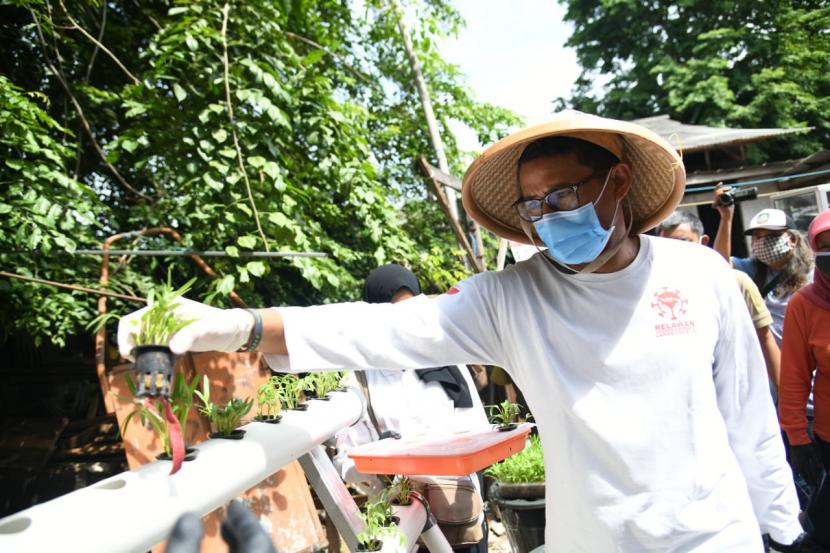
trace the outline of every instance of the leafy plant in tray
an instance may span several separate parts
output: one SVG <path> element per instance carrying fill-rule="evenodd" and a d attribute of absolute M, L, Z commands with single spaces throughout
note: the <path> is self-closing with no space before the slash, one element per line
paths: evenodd
<path fill-rule="evenodd" d="M 302 403 L 304 392 L 310 390 L 312 386 L 312 382 L 307 378 L 300 378 L 293 374 L 286 374 L 278 376 L 273 376 L 271 379 L 276 387 L 279 399 L 284 409 L 303 410 L 307 409 L 307 404 Z"/>
<path fill-rule="evenodd" d="M 221 407 L 211 401 L 209 381 L 208 377 L 204 375 L 202 391 L 196 389 L 195 393 L 202 403 L 199 411 L 209 418 L 214 431 L 210 438 L 235 439 L 242 439 L 246 431 L 237 428 L 241 422 L 242 418 L 250 411 L 253 405 L 253 400 L 249 398 L 244 400 L 233 397 L 226 405 Z"/>
<path fill-rule="evenodd" d="M 168 273 L 168 280 L 150 290 L 147 299 L 149 306 L 139 320 L 134 322 L 139 328 L 136 337 L 135 360 L 134 370 L 138 378 L 137 397 L 160 396 L 169 397 L 175 363 L 175 357 L 168 345 L 172 335 L 194 321 L 184 319 L 175 313 L 175 309 L 179 304 L 177 300 L 193 287 L 196 279 L 192 279 L 176 290 L 173 286 Z"/>
<path fill-rule="evenodd" d="M 305 377 L 309 380 L 315 398 L 321 400 L 328 400 L 330 393 L 340 388 L 343 376 L 342 373 L 334 371 L 327 371 L 323 372 L 311 373 Z"/>
<path fill-rule="evenodd" d="M 184 440 L 186 436 L 187 418 L 194 401 L 194 393 L 198 383 L 198 376 L 194 376 L 189 384 L 181 373 L 176 373 L 169 401 L 169 408 L 178 425 L 177 429 L 166 415 L 165 399 L 157 399 L 154 405 L 148 398 L 139 399 L 137 395 L 137 387 L 130 375 L 125 375 L 126 383 L 133 397 L 128 400 L 135 405 L 135 409 L 126 417 L 121 428 L 122 435 L 126 434 L 127 426 L 134 416 L 138 415 L 143 425 L 150 425 L 161 439 L 163 450 L 156 458 L 160 460 L 174 460 L 174 469 L 171 474 L 177 472 L 178 468 L 174 453 L 174 443 L 178 434 L 183 450 L 183 457 L 178 463 L 195 459 L 198 452 L 195 448 L 186 447 Z"/>
<path fill-rule="evenodd" d="M 406 476 L 399 476 L 391 485 L 390 489 L 393 496 L 391 501 L 392 503 L 404 506 L 411 504 L 412 499 L 410 494 L 413 490 L 412 480 Z"/>
<path fill-rule="evenodd" d="M 280 407 L 280 400 L 278 391 L 272 378 L 258 387 L 256 392 L 257 402 L 257 415 L 254 419 L 259 422 L 274 423 L 278 423 L 281 419 L 281 415 L 279 415 Z"/>
<path fill-rule="evenodd" d="M 405 546 L 405 536 L 398 526 L 394 516 L 389 498 L 389 489 L 385 489 L 376 501 L 367 501 L 360 515 L 366 526 L 357 536 L 359 546 L 357 550 L 366 552 L 378 551 L 382 548 L 384 540 L 397 540 L 401 546 Z"/>
<path fill-rule="evenodd" d="M 498 431 L 508 431 L 516 428 L 518 419 L 520 412 L 520 406 L 507 400 L 499 404 L 489 406 L 489 418 L 491 423 L 498 425 Z"/>

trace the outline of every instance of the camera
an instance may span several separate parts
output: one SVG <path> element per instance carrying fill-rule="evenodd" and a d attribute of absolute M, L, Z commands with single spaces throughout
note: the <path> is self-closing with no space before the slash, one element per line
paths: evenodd
<path fill-rule="evenodd" d="M 758 195 L 758 191 L 757 187 L 732 190 L 722 193 L 718 198 L 718 206 L 723 207 L 730 206 L 737 202 L 756 199 Z"/>

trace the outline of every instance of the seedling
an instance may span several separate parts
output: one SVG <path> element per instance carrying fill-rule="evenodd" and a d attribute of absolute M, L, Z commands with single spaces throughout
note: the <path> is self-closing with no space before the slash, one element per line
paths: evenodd
<path fill-rule="evenodd" d="M 341 372 L 323 372 L 311 373 L 305 377 L 310 381 L 315 395 L 317 399 L 326 399 L 329 393 L 336 390 L 340 387 L 342 376 Z"/>
<path fill-rule="evenodd" d="M 280 401 L 278 391 L 272 378 L 258 387 L 256 394 L 258 407 L 256 421 L 275 423 L 280 421 L 281 417 L 278 413 L 280 409 Z"/>
<path fill-rule="evenodd" d="M 485 473 L 504 483 L 545 482 L 545 469 L 541 443 L 538 435 L 530 436 L 528 444 L 523 450 L 486 469 Z"/>
<path fill-rule="evenodd" d="M 391 490 L 394 495 L 392 501 L 397 504 L 405 506 L 411 504 L 412 499 L 410 495 L 413 489 L 412 483 L 411 479 L 405 476 L 400 476 L 392 485 Z"/>
<path fill-rule="evenodd" d="M 312 385 L 311 381 L 306 378 L 301 379 L 292 373 L 279 376 L 273 376 L 271 379 L 277 390 L 279 399 L 284 409 L 299 409 L 303 396 L 303 392 L 311 390 Z"/>
<path fill-rule="evenodd" d="M 245 431 L 237 429 L 242 419 L 251 409 L 253 405 L 253 399 L 244 400 L 237 398 L 232 398 L 225 406 L 221 407 L 211 401 L 209 381 L 208 377 L 204 375 L 202 391 L 196 389 L 195 393 L 203 404 L 199 409 L 201 413 L 208 417 L 215 432 L 210 437 L 234 439 L 241 439 Z"/>
<path fill-rule="evenodd" d="M 489 406 L 489 418 L 491 423 L 497 424 L 500 431 L 511 430 L 515 428 L 520 412 L 520 405 L 506 400 L 497 405 Z"/>
<path fill-rule="evenodd" d="M 164 415 L 164 408 L 162 400 L 155 401 L 155 406 L 146 400 L 138 399 L 136 383 L 129 376 L 125 375 L 127 386 L 133 397 L 128 400 L 135 405 L 135 409 L 127 416 L 121 428 L 121 434 L 125 434 L 129 423 L 134 416 L 138 415 L 143 425 L 150 425 L 160 438 L 166 458 L 171 458 L 173 453 L 169 423 Z M 186 438 L 187 419 L 194 402 L 194 393 L 198 384 L 198 376 L 196 376 L 188 383 L 182 373 L 176 373 L 169 403 L 172 411 L 178 422 L 182 439 Z M 195 457 L 196 449 L 189 450 L 185 449 L 187 455 L 183 460 L 191 460 Z"/>
<path fill-rule="evenodd" d="M 176 290 L 172 284 L 172 275 L 168 272 L 168 281 L 150 290 L 147 299 L 149 307 L 136 323 L 139 327 L 136 337 L 135 362 L 134 368 L 138 381 L 137 397 L 154 396 L 169 397 L 175 358 L 167 345 L 174 334 L 192 322 L 176 314 L 175 310 L 179 304 L 178 299 L 191 289 L 196 279 L 192 279 Z"/>
<path fill-rule="evenodd" d="M 385 539 L 397 540 L 402 548 L 405 544 L 405 536 L 395 522 L 389 497 L 389 489 L 383 491 L 377 501 L 368 501 L 359 515 L 366 525 L 363 531 L 358 534 L 357 538 L 361 551 L 379 551 Z"/>

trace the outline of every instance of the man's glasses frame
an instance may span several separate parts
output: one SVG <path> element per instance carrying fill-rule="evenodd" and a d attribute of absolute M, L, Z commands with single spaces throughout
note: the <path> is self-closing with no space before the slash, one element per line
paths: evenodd
<path fill-rule="evenodd" d="M 520 217 L 524 220 L 532 223 L 541 220 L 544 214 L 544 204 L 553 210 L 566 211 L 576 209 L 580 203 L 578 189 L 600 175 L 606 170 L 597 170 L 578 182 L 558 187 L 550 191 L 543 198 L 521 198 L 510 206 L 515 209 Z"/>

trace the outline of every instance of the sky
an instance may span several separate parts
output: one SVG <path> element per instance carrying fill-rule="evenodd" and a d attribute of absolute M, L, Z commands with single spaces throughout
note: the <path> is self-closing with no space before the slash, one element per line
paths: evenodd
<path fill-rule="evenodd" d="M 563 21 L 565 8 L 554 0 L 455 0 L 454 4 L 468 23 L 455 39 L 446 40 L 439 45 L 440 52 L 446 60 L 459 66 L 476 96 L 480 100 L 508 108 L 525 118 L 527 125 L 544 120 L 552 114 L 552 101 L 559 96 L 568 96 L 580 71 L 574 50 L 563 46 L 573 30 L 571 25 Z M 456 125 L 454 130 L 464 150 L 477 150 L 481 148 L 472 133 Z"/>

